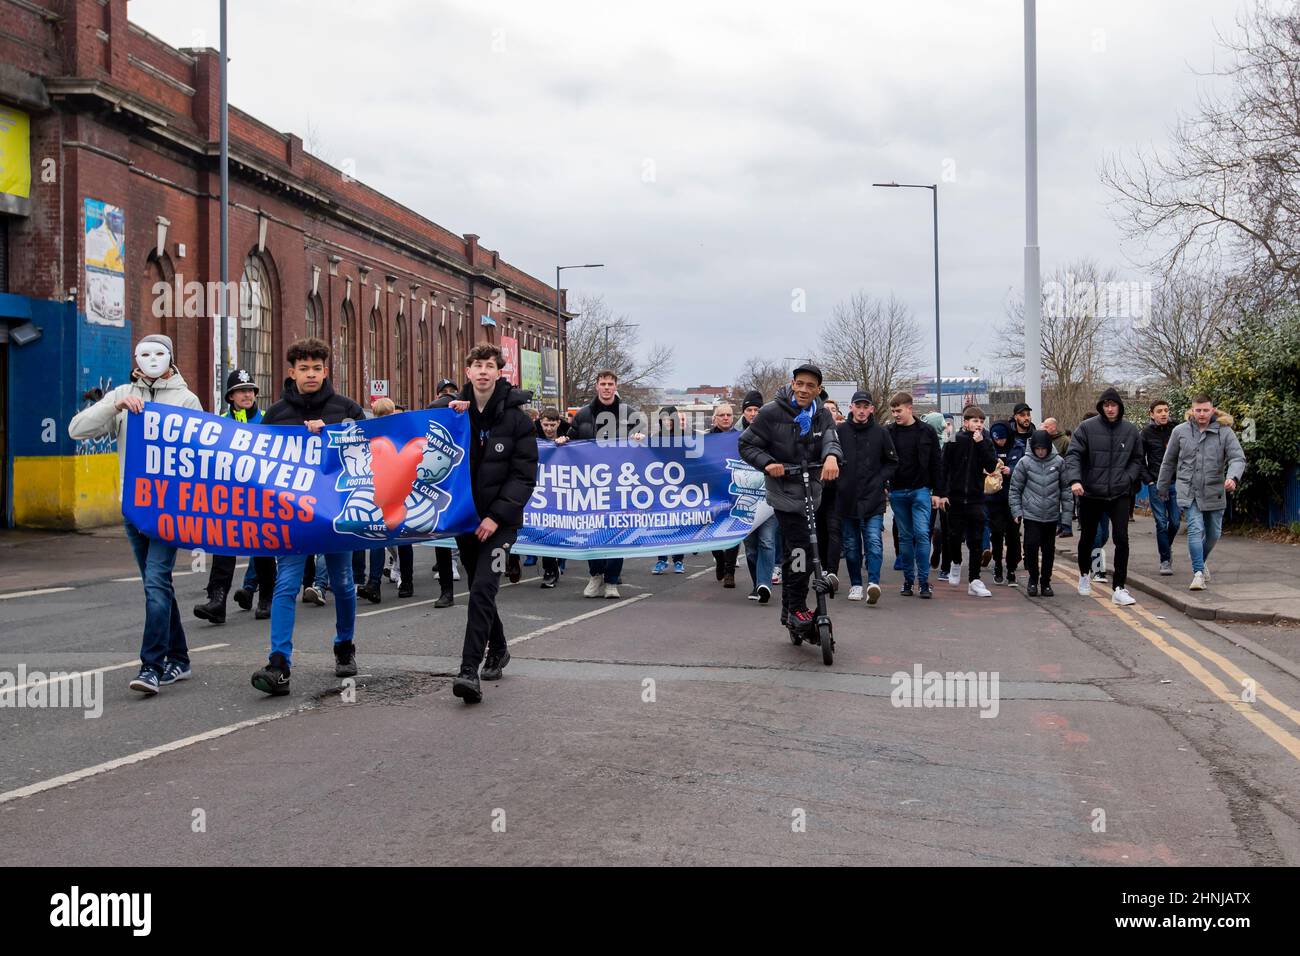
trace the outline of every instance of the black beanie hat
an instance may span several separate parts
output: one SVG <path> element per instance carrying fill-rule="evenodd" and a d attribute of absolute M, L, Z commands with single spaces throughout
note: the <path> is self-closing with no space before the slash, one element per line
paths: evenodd
<path fill-rule="evenodd" d="M 762 393 L 757 390 L 750 390 L 745 394 L 742 406 L 742 412 L 747 408 L 752 406 L 761 408 L 763 404 L 763 400 Z"/>

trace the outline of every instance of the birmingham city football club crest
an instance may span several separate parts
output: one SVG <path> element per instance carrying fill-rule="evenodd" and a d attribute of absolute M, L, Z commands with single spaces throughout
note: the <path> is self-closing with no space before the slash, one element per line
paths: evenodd
<path fill-rule="evenodd" d="M 732 478 L 727 491 L 733 496 L 734 503 L 730 512 L 730 516 L 749 523 L 753 522 L 758 504 L 764 500 L 765 496 L 764 474 L 743 460 L 727 458 L 726 463 Z"/>
<path fill-rule="evenodd" d="M 357 425 L 329 434 L 329 447 L 338 449 L 342 468 L 336 483 L 336 490 L 347 492 L 347 497 L 333 523 L 335 532 L 370 539 L 432 534 L 440 517 L 452 503 L 453 497 L 439 486 L 464 457 L 464 450 L 454 442 L 448 429 L 431 419 L 425 436 L 411 439 L 399 448 L 392 438 L 384 437 L 368 438 Z"/>

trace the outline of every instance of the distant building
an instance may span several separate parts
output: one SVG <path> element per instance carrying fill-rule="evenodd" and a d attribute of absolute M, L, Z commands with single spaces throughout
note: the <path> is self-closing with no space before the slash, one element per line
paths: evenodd
<path fill-rule="evenodd" d="M 935 386 L 934 380 L 919 380 L 913 384 L 911 391 L 916 407 L 928 406 L 939 410 L 946 414 L 960 415 L 963 409 L 970 404 L 987 405 L 990 399 L 988 380 L 971 377 L 951 378 L 945 377 L 942 381 L 942 403 L 939 402 L 939 393 Z"/>

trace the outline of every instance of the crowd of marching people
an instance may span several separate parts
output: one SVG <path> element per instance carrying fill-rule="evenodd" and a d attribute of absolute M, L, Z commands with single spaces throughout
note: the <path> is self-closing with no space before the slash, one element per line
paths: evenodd
<path fill-rule="evenodd" d="M 751 601 L 766 606 L 780 587 L 782 625 L 801 629 L 813 620 L 807 601 L 814 544 L 833 598 L 842 561 L 849 577 L 847 600 L 876 606 L 882 598 L 885 516 L 889 514 L 899 598 L 932 599 L 936 580 L 958 588 L 965 567 L 967 594 L 980 600 L 994 596 L 984 577 L 1032 597 L 1052 598 L 1056 542 L 1075 535 L 1079 595 L 1091 594 L 1094 580 L 1110 584 L 1112 603 L 1128 607 L 1129 526 L 1138 489 L 1146 488 L 1155 524 L 1160 575 L 1173 575 L 1173 538 L 1185 526 L 1193 591 L 1211 583 L 1206 561 L 1221 533 L 1225 504 L 1245 471 L 1246 459 L 1230 422 L 1205 394 L 1195 395 L 1185 421 L 1175 425 L 1168 401 L 1151 402 L 1148 423 L 1139 431 L 1115 388 L 1101 392 L 1094 412 L 1069 432 L 1052 417 L 1036 426 L 1032 408 L 1021 402 L 1008 420 L 989 422 L 983 408 L 968 404 L 955 422 L 938 412 L 918 416 L 911 394 L 897 391 L 879 410 L 872 394 L 859 389 L 844 412 L 826 396 L 820 369 L 807 362 L 771 397 L 750 390 L 737 409 L 727 401 L 714 406 L 710 434 L 736 432 L 739 456 L 763 475 L 766 511 L 741 544 L 712 552 L 717 583 L 734 590 L 743 547 Z M 464 384 L 441 380 L 434 404 L 469 417 L 468 469 L 479 527 L 434 550 L 439 592 L 434 608 L 452 607 L 462 567 L 469 585 L 462 663 L 452 691 L 469 704 L 482 699 L 481 680 L 498 680 L 511 657 L 496 604 L 502 573 L 515 583 L 540 562 L 540 588 L 555 589 L 568 569 L 563 558 L 518 556 L 513 546 L 536 481 L 539 443 L 643 441 L 652 430 L 661 444 L 671 442 L 683 426 L 675 407 L 664 407 L 653 422 L 618 394 L 618 376 L 608 369 L 597 374 L 595 395 L 568 420 L 557 409 L 529 410 L 531 395 L 502 378 L 502 351 L 485 343 L 467 355 Z M 192 609 L 195 616 L 216 625 L 226 621 L 228 599 L 270 623 L 269 660 L 250 679 L 255 688 L 274 697 L 289 694 L 297 604 L 324 606 L 332 594 L 335 611 L 335 675 L 356 675 L 356 601 L 381 602 L 385 579 L 402 599 L 414 596 L 414 552 L 411 544 L 326 554 L 251 558 L 238 589 L 233 589 L 236 557 L 218 556 L 212 562 L 205 600 Z M 287 349 L 287 376 L 280 399 L 260 412 L 258 387 L 247 370 L 235 369 L 226 383 L 226 416 L 243 423 L 321 428 L 366 417 L 366 410 L 330 385 L 328 345 L 308 337 Z M 143 533 L 126 518 L 126 532 L 143 580 L 146 605 L 140 670 L 129 686 L 146 695 L 191 676 L 189 653 L 171 576 L 177 548 Z M 150 334 L 137 343 L 131 379 L 73 418 L 68 429 L 72 439 L 113 437 L 125 462 L 128 417 L 152 402 L 202 410 L 174 363 L 170 338 Z M 582 594 L 588 598 L 619 599 L 623 559 L 588 560 Z M 802 463 L 816 466 L 809 484 L 817 525 L 805 514 L 804 483 L 787 470 Z M 651 574 L 685 573 L 685 554 L 659 555 Z M 403 410 L 385 397 L 371 405 L 371 417 Z M 1109 540 L 1114 558 L 1107 569 L 1104 546 Z"/>

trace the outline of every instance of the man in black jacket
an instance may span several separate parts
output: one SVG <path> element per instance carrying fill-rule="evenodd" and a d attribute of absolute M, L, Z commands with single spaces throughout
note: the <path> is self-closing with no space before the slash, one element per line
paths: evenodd
<path fill-rule="evenodd" d="M 912 394 L 900 391 L 889 399 L 894 422 L 885 426 L 899 461 L 889 484 L 889 503 L 893 511 L 894 527 L 898 533 L 898 551 L 904 579 L 899 595 L 912 597 L 914 578 L 921 598 L 930 599 L 932 592 L 929 582 L 932 511 L 938 507 L 941 479 L 941 450 L 938 434 L 932 426 L 914 417 Z"/>
<path fill-rule="evenodd" d="M 983 435 L 985 416 L 981 408 L 972 404 L 963 410 L 963 428 L 943 449 L 942 489 L 939 507 L 946 508 L 949 518 L 949 545 L 951 554 L 957 555 L 964 535 L 968 559 L 968 594 L 978 597 L 990 597 L 991 593 L 980 579 L 982 560 L 982 542 L 985 523 L 984 500 L 984 477 L 995 469 L 998 461 L 993 442 Z M 955 560 L 950 569 L 949 582 L 955 586 L 960 581 L 960 567 Z"/>
<path fill-rule="evenodd" d="M 835 481 L 839 475 L 839 463 L 843 456 L 831 414 L 816 400 L 821 390 L 822 373 L 815 365 L 807 364 L 794 369 L 792 383 L 781 388 L 774 399 L 764 406 L 738 440 L 739 456 L 755 468 L 765 472 L 766 499 L 776 513 L 782 537 L 782 626 L 790 622 L 803 631 L 811 627 L 813 616 L 806 603 L 811 569 L 811 539 L 806 521 L 802 477 L 786 474 L 785 465 L 806 463 L 823 466 L 809 478 L 814 509 L 820 501 L 823 481 Z"/>
<path fill-rule="evenodd" d="M 269 408 L 261 420 L 264 425 L 304 425 L 312 434 L 319 434 L 324 425 L 364 419 L 364 411 L 355 401 L 334 392 L 329 380 L 329 347 L 321 339 L 305 338 L 294 342 L 287 351 L 288 373 L 281 399 Z M 267 666 L 252 674 L 251 684 L 268 695 L 279 696 L 290 693 L 290 671 L 296 599 L 308 555 L 286 555 L 279 558 L 271 615 L 271 653 Z M 335 594 L 336 628 L 334 648 L 337 677 L 354 676 L 357 672 L 354 641 L 356 597 L 352 573 L 352 552 L 325 554 L 331 586 Z"/>
<path fill-rule="evenodd" d="M 1142 471 L 1141 480 L 1148 486 L 1150 507 L 1155 524 L 1160 564 L 1159 573 L 1165 576 L 1173 575 L 1171 543 L 1176 536 L 1181 522 L 1181 510 L 1177 501 L 1175 489 L 1171 490 L 1167 501 L 1162 501 L 1156 492 L 1156 484 L 1162 461 L 1175 425 L 1170 419 L 1170 408 L 1168 402 L 1158 398 L 1150 405 L 1150 423 L 1141 431 L 1142 457 Z"/>
<path fill-rule="evenodd" d="M 882 537 L 887 485 L 895 473 L 898 459 L 891 437 L 876 421 L 872 396 L 867 391 L 857 391 L 852 395 L 849 419 L 836 427 L 843 456 L 836 500 L 837 517 L 841 523 L 843 546 L 850 582 L 849 600 L 863 600 L 862 561 L 865 552 L 867 570 L 866 600 L 869 605 L 876 605 L 881 593 L 879 582 L 883 553 Z"/>
<path fill-rule="evenodd" d="M 617 393 L 617 373 L 606 368 L 597 373 L 595 398 L 575 414 L 567 440 L 598 440 L 611 443 L 625 443 L 630 440 L 639 441 L 645 437 L 645 425 L 641 412 L 630 404 L 623 401 Z M 584 597 L 618 599 L 623 558 L 589 561 L 589 580 L 584 590 Z"/>
<path fill-rule="evenodd" d="M 500 576 L 523 521 L 523 511 L 535 488 L 539 450 L 533 422 L 524 410 L 532 394 L 515 388 L 499 375 L 504 362 L 500 348 L 487 343 L 473 347 L 466 359 L 467 384 L 451 408 L 470 415 L 470 473 L 475 505 L 482 522 L 473 534 L 457 536 L 457 544 L 469 579 L 470 591 L 461 667 L 453 685 L 453 694 L 469 704 L 481 701 L 479 662 L 483 680 L 498 680 L 510 657 L 496 603 Z"/>
<path fill-rule="evenodd" d="M 1090 574 L 1098 549 L 1092 548 L 1102 516 L 1108 516 L 1114 544 L 1114 560 L 1112 602 L 1122 607 L 1136 603 L 1125 587 L 1129 552 L 1128 537 L 1129 505 L 1135 483 L 1142 474 L 1142 438 L 1133 424 L 1124 420 L 1124 405 L 1117 390 L 1111 387 L 1103 391 L 1096 405 L 1098 414 L 1083 421 L 1075 431 L 1066 455 L 1066 477 L 1079 504 L 1080 532 L 1078 554 L 1080 577 L 1078 589 L 1081 595 L 1091 594 Z"/>

